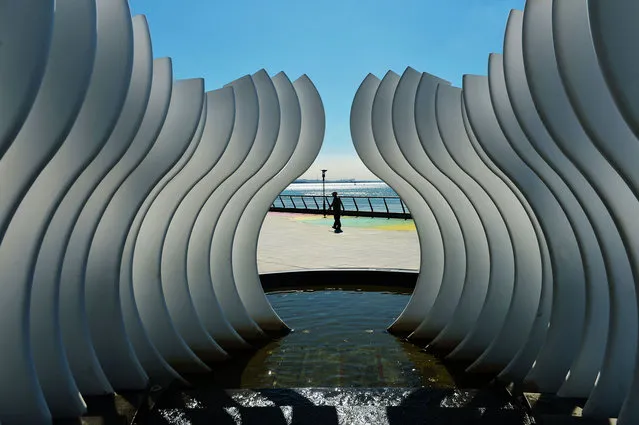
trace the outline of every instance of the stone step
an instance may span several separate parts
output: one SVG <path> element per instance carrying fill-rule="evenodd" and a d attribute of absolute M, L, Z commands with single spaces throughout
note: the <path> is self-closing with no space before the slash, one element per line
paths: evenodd
<path fill-rule="evenodd" d="M 525 402 L 529 405 L 528 409 L 534 416 L 539 424 L 556 425 L 607 425 L 616 424 L 616 419 L 598 419 L 582 417 L 583 408 L 587 400 L 582 398 L 567 398 L 549 394 L 532 393 L 524 392 Z"/>
<path fill-rule="evenodd" d="M 423 424 L 434 425 L 530 425 L 534 423 L 524 412 L 517 410 L 502 410 L 494 411 L 481 408 L 451 408 L 400 406 L 383 407 L 375 406 L 274 406 L 272 407 L 228 407 L 220 409 L 156 409 L 143 423 L 147 425 L 176 425 L 180 424 L 201 425 L 209 424 L 232 425 L 240 424 L 247 425 L 355 425 L 363 424 L 376 425 Z"/>
<path fill-rule="evenodd" d="M 202 424 L 270 424 L 285 425 L 314 424 L 345 425 L 358 424 L 385 425 L 408 424 L 447 425 L 457 424 L 508 425 L 527 425 L 535 423 L 526 413 L 526 409 L 503 388 L 493 387 L 477 390 L 440 389 L 436 388 L 306 388 L 284 389 L 227 389 L 198 387 L 193 389 L 174 388 L 167 391 L 161 396 L 152 410 L 139 425 Z"/>
<path fill-rule="evenodd" d="M 149 391 L 145 391 L 129 392 L 125 392 L 101 396 L 94 396 L 84 397 L 87 407 L 87 414 L 79 418 L 57 418 L 53 420 L 53 425 L 131 425 L 140 411 L 144 410 L 145 404 L 149 398 Z"/>
<path fill-rule="evenodd" d="M 532 404 L 534 417 L 528 415 L 527 407 L 502 388 L 490 387 L 485 389 L 473 390 L 439 389 L 435 388 L 308 388 L 286 389 L 206 389 L 169 391 L 170 397 L 163 397 L 144 424 L 189 424 L 193 425 L 213 423 L 228 424 L 337 424 L 427 424 L 431 425 L 448 424 L 482 424 L 596 425 L 616 425 L 615 419 L 596 419 L 580 417 L 580 409 L 573 410 L 580 400 L 561 399 L 557 397 L 536 395 Z M 530 402 L 531 394 L 526 394 Z"/>
<path fill-rule="evenodd" d="M 597 419 L 578 416 L 572 416 L 561 414 L 542 414 L 538 415 L 535 415 L 536 420 L 536 424 L 541 425 L 616 425 L 617 421 L 616 419 Z"/>
<path fill-rule="evenodd" d="M 497 387 L 477 390 L 443 389 L 431 388 L 340 388 L 250 389 L 225 389 L 201 388 L 166 391 L 158 407 L 170 408 L 243 407 L 306 406 L 351 407 L 361 406 L 400 407 L 460 408 L 467 407 L 506 410 L 515 409 L 517 403 L 506 390 Z"/>

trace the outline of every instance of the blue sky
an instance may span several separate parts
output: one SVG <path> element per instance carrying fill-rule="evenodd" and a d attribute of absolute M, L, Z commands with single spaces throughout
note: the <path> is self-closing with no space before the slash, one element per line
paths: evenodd
<path fill-rule="evenodd" d="M 436 75 L 459 86 L 463 74 L 486 74 L 488 53 L 502 51 L 503 37 L 508 14 L 511 9 L 524 9 L 524 0 L 233 0 L 129 0 L 133 14 L 146 14 L 150 27 L 155 57 L 169 56 L 173 58 L 175 78 L 205 77 L 207 90 L 213 90 L 237 78 L 264 68 L 272 75 L 284 70 L 292 81 L 306 73 L 317 86 L 326 110 L 326 136 L 318 160 L 303 177 L 316 178 L 320 168 L 328 168 L 327 178 L 372 178 L 358 159 L 350 138 L 349 118 L 352 99 L 359 85 L 369 72 L 381 77 L 390 69 L 400 74 L 407 66 Z"/>

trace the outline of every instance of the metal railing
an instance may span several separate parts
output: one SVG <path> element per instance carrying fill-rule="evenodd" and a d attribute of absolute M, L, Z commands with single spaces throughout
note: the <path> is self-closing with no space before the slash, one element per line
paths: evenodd
<path fill-rule="evenodd" d="M 410 219 L 411 215 L 408 209 L 399 197 L 351 196 L 345 195 L 340 197 L 343 207 L 341 215 L 348 216 L 357 216 L 391 218 Z M 332 197 L 328 196 L 324 197 L 324 204 L 322 196 L 308 195 L 288 195 L 280 194 L 270 208 L 270 211 L 279 212 L 291 212 L 313 214 L 323 214 L 325 210 L 327 215 L 332 215 L 329 206 L 332 201 Z"/>

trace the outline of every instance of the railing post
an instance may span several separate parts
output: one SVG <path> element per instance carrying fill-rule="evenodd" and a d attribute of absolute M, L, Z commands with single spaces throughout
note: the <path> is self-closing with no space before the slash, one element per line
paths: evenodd
<path fill-rule="evenodd" d="M 371 197 L 367 197 L 367 200 L 369 204 L 371 211 L 371 212 L 375 212 L 374 211 L 370 198 Z"/>
<path fill-rule="evenodd" d="M 293 196 L 289 195 L 289 197 L 292 203 L 294 209 L 297 209 L 297 207 L 293 199 Z"/>

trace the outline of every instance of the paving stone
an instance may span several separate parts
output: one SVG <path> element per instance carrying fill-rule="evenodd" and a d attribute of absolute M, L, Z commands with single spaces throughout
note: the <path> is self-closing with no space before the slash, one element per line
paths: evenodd
<path fill-rule="evenodd" d="M 350 268 L 383 268 L 414 270 L 419 270 L 420 251 L 416 230 L 394 230 L 393 223 L 404 220 L 372 219 L 367 218 L 364 226 L 354 226 L 358 219 L 354 217 L 342 218 L 344 233 L 336 234 L 330 231 L 331 218 L 327 218 L 326 224 L 319 215 L 312 221 L 308 215 L 283 213 L 269 213 L 263 223 L 258 246 L 258 269 L 260 273 L 301 269 Z M 377 227 L 365 227 L 371 225 Z"/>

